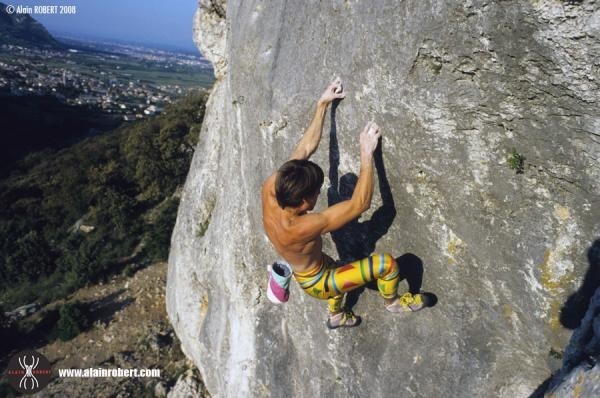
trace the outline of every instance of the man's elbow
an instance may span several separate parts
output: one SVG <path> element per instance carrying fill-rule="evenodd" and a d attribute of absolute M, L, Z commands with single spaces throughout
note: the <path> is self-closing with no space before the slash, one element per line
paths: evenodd
<path fill-rule="evenodd" d="M 360 208 L 360 212 L 361 214 L 369 209 L 371 205 L 371 201 L 369 200 L 362 204 L 362 206 Z"/>
<path fill-rule="evenodd" d="M 360 200 L 356 202 L 354 208 L 354 212 L 357 216 L 361 214 L 369 209 L 372 201 L 364 199 L 366 200 Z"/>
<path fill-rule="evenodd" d="M 304 148 L 306 159 L 310 158 L 316 151 L 318 147 L 318 145 L 308 145 Z"/>
<path fill-rule="evenodd" d="M 299 145 L 301 146 L 296 147 L 292 154 L 290 158 L 300 160 L 307 159 L 311 156 L 314 151 L 314 149 L 311 153 L 311 149 L 304 145 Z"/>

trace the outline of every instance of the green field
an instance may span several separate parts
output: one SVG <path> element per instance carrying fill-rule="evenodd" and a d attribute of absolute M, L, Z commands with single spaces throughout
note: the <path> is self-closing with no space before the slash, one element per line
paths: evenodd
<path fill-rule="evenodd" d="M 71 72 L 94 78 L 107 79 L 111 75 L 120 81 L 138 81 L 155 86 L 162 85 L 178 85 L 184 88 L 210 88 L 215 80 L 212 70 L 193 66 L 169 64 L 168 69 L 165 63 L 137 59 L 123 55 L 117 56 L 113 59 L 106 55 L 100 55 L 88 53 L 77 53 L 75 54 L 67 54 L 63 57 L 44 59 L 36 55 L 26 58 L 31 62 L 37 65 L 43 65 L 44 69 L 58 69 L 63 68 Z M 0 52 L 0 61 L 10 65 L 19 65 L 14 54 Z M 106 75 L 99 74 L 104 71 Z"/>
<path fill-rule="evenodd" d="M 165 70 L 164 64 L 133 59 L 128 60 L 124 57 L 115 60 L 107 59 L 99 59 L 94 56 L 81 55 L 77 62 L 77 67 L 82 73 L 86 72 L 93 76 L 97 76 L 97 71 L 110 71 L 120 78 L 137 80 L 151 84 L 157 85 L 166 84 L 175 85 L 175 84 L 186 87 L 200 87 L 207 88 L 211 86 L 214 81 L 214 77 L 211 70 L 205 70 L 184 66 L 175 66 Z M 75 66 L 66 64 L 60 67 L 72 67 Z"/>

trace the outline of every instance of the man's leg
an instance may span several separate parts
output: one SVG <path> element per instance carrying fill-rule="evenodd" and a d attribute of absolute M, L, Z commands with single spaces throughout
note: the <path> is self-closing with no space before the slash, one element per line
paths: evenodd
<path fill-rule="evenodd" d="M 331 258 L 324 255 L 323 264 L 319 268 L 303 274 L 295 273 L 296 280 L 304 291 L 314 297 L 321 299 L 328 299 L 329 318 L 328 327 L 333 328 L 343 326 L 357 325 L 359 320 L 350 312 L 346 311 L 342 308 L 342 300 L 345 293 L 362 286 L 376 279 L 379 291 L 385 301 L 386 309 L 393 312 L 417 311 L 417 306 L 408 307 L 406 303 L 413 303 L 415 297 L 420 297 L 421 295 L 412 295 L 408 292 L 399 299 L 397 295 L 397 288 L 400 277 L 398 267 L 393 257 L 389 253 L 375 254 L 363 259 L 337 267 Z"/>
<path fill-rule="evenodd" d="M 344 293 L 332 296 L 332 290 L 326 288 L 326 277 L 330 275 L 329 271 L 334 271 L 337 266 L 336 261 L 324 254 L 324 264 L 326 271 L 323 278 L 323 286 L 325 291 L 329 294 L 328 303 L 328 317 L 327 324 L 328 328 L 333 329 L 343 326 L 350 327 L 359 325 L 361 321 L 360 317 L 355 316 L 351 311 L 345 310 L 343 307 Z"/>
<path fill-rule="evenodd" d="M 326 272 L 324 276 L 325 280 L 325 290 L 332 290 L 333 294 L 340 295 L 347 292 L 364 285 L 376 279 L 378 289 L 385 302 L 386 309 L 391 312 L 408 312 L 417 311 L 427 306 L 426 297 L 420 294 L 405 293 L 400 297 L 398 297 L 397 290 L 400 277 L 399 270 L 394 258 L 388 253 L 374 254 L 368 257 L 342 266 L 331 270 L 329 274 Z M 331 310 L 334 303 L 330 303 L 330 310 Z"/>
<path fill-rule="evenodd" d="M 372 281 L 377 281 L 377 286 L 380 293 L 384 299 L 391 301 L 396 298 L 399 279 L 399 272 L 398 267 L 393 257 L 387 253 L 374 254 L 366 258 L 355 261 L 327 271 L 324 276 L 325 280 L 325 288 L 331 291 L 335 294 L 340 295 L 367 284 Z"/>
<path fill-rule="evenodd" d="M 327 324 L 328 328 L 336 328 L 342 326 L 354 326 L 360 324 L 360 318 L 342 307 L 342 300 L 345 293 L 377 279 L 378 290 L 389 305 L 396 299 L 399 274 L 394 258 L 386 253 L 383 254 L 375 254 L 367 258 L 337 267 L 332 262 L 328 263 L 322 278 L 323 282 L 323 290 L 333 296 L 328 299 L 329 314 Z"/>
<path fill-rule="evenodd" d="M 397 290 L 399 279 L 399 270 L 394 258 L 388 253 L 381 254 L 374 254 L 366 258 L 337 267 L 334 260 L 324 254 L 323 264 L 320 268 L 304 274 L 295 273 L 296 280 L 305 291 L 311 296 L 329 300 L 329 308 L 331 312 L 340 312 L 343 294 L 377 279 L 379 292 L 387 301 L 392 302 L 397 296 Z"/>
<path fill-rule="evenodd" d="M 329 312 L 334 314 L 337 313 L 341 312 L 343 310 L 342 306 L 343 302 L 343 295 L 339 295 L 328 299 L 328 308 Z"/>

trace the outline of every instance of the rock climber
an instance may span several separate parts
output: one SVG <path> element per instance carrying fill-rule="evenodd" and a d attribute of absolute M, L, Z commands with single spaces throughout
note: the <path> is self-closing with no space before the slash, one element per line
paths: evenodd
<path fill-rule="evenodd" d="M 360 172 L 357 184 L 350 199 L 335 204 L 320 212 L 313 212 L 324 178 L 324 173 L 318 165 L 308 160 L 318 147 L 322 134 L 325 115 L 330 103 L 335 100 L 342 100 L 346 96 L 339 76 L 327 88 L 318 100 L 315 115 L 287 161 L 273 174 L 267 178 L 262 187 L 263 224 L 267 235 L 277 251 L 290 266 L 296 280 L 304 291 L 315 298 L 328 300 L 328 315 L 327 326 L 331 329 L 356 326 L 360 323 L 360 318 L 342 305 L 344 294 L 375 280 L 379 291 L 384 300 L 385 309 L 393 313 L 415 312 L 427 306 L 426 295 L 406 293 L 399 297 L 397 291 L 400 275 L 395 259 L 389 253 L 378 253 L 340 266 L 330 257 L 322 251 L 322 235 L 340 228 L 369 209 L 374 188 L 374 173 L 373 154 L 378 144 L 381 133 L 378 125 L 373 122 L 368 123 L 359 135 L 360 151 Z"/>

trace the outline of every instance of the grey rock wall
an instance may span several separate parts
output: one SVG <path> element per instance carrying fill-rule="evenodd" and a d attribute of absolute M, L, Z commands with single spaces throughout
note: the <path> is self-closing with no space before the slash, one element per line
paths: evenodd
<path fill-rule="evenodd" d="M 550 379 L 547 391 L 549 397 L 593 397 L 600 396 L 600 289 L 598 289 L 589 304 L 589 308 L 579 327 L 575 330 L 566 348 L 561 369 Z"/>
<path fill-rule="evenodd" d="M 561 312 L 561 318 L 565 324 L 570 324 L 576 328 L 571 337 L 562 357 L 562 366 L 531 397 L 535 398 L 544 396 L 553 398 L 572 397 L 597 397 L 600 393 L 600 287 L 600 238 L 593 243 L 588 252 L 589 267 L 580 289 L 570 296 Z"/>
<path fill-rule="evenodd" d="M 527 1 L 252 1 L 200 0 L 195 35 L 203 53 L 213 62 L 218 79 L 210 97 L 200 139 L 187 179 L 172 240 L 167 291 L 167 310 L 186 353 L 196 363 L 211 394 L 218 397 L 260 396 L 409 397 L 529 396 L 557 367 L 551 353 L 562 350 L 571 332 L 560 324 L 560 311 L 568 295 L 579 288 L 587 269 L 586 250 L 600 234 L 600 90 L 600 6 L 597 2 Z M 328 117 L 321 146 L 314 157 L 329 177 L 331 164 L 340 176 L 359 170 L 357 134 L 367 121 L 374 118 L 383 129 L 382 158 L 385 174 L 377 186 L 372 208 L 360 220 L 383 222 L 374 210 L 388 207 L 383 236 L 372 229 L 364 233 L 377 240 L 375 249 L 414 259 L 407 264 L 418 271 L 422 263 L 422 289 L 438 296 L 437 305 L 420 313 L 398 318 L 386 313 L 376 292 L 366 289 L 353 307 L 365 320 L 358 329 L 330 331 L 325 328 L 325 303 L 307 296 L 293 284 L 290 303 L 274 307 L 265 297 L 266 263 L 278 257 L 263 232 L 259 197 L 261 182 L 285 160 L 311 118 L 316 100 L 327 84 L 338 74 L 345 82 L 347 96 Z M 327 206 L 328 188 L 337 182 L 326 178 L 318 208 Z M 324 248 L 335 257 L 337 245 L 328 237 Z M 339 150 L 339 164 L 329 155 Z"/>

